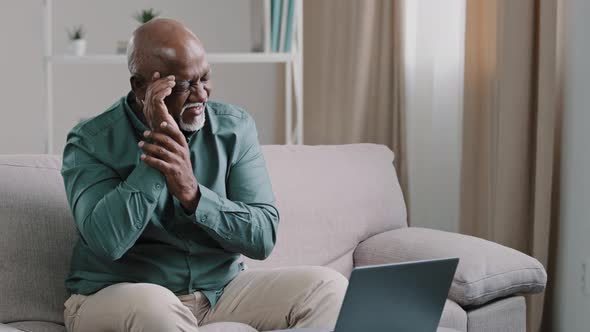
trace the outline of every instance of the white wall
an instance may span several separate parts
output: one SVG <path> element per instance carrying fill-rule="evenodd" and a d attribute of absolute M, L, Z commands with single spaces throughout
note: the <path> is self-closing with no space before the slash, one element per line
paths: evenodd
<path fill-rule="evenodd" d="M 462 128 L 465 18 L 465 0 L 406 0 L 404 4 L 404 37 L 406 44 L 405 62 L 406 90 L 407 138 L 410 216 L 412 225 L 457 232 L 458 228 L 460 196 L 460 175 L 462 140 Z"/>
<path fill-rule="evenodd" d="M 564 1 L 565 7 L 564 33 L 565 39 L 564 96 L 564 117 L 561 174 L 561 198 L 556 283 L 556 293 L 553 311 L 555 319 L 552 331 L 588 331 L 590 324 L 590 288 L 583 292 L 583 262 L 590 264 L 590 206 L 589 202 L 590 192 L 590 96 L 589 92 L 590 82 L 590 40 L 587 35 L 590 30 L 590 2 L 586 0 Z M 588 280 L 590 275 L 585 275 Z"/>
<path fill-rule="evenodd" d="M 13 0 L 0 2 L 0 70 L 4 78 L 0 80 L 0 153 L 43 153 L 45 129 L 44 124 L 44 105 L 42 95 L 43 90 L 42 79 L 43 69 L 41 57 L 43 53 L 41 11 L 41 1 L 24 1 Z"/>
<path fill-rule="evenodd" d="M 54 0 L 53 14 L 54 54 L 65 53 L 68 44 L 65 28 L 83 23 L 87 31 L 88 53 L 115 53 L 117 40 L 126 40 L 138 25 L 131 16 L 141 9 L 153 7 L 161 11 L 162 16 L 176 18 L 188 25 L 203 41 L 209 52 L 248 52 L 253 44 L 257 22 L 251 20 L 253 7 L 250 1 L 214 0 L 126 0 Z M 2 101 L 3 119 L 0 123 L 0 153 L 45 153 L 46 122 L 43 77 L 43 0 L 22 1 L 18 0 L 0 1 L 0 41 L 3 45 L 0 66 L 4 79 L 0 81 L 0 97 Z M 61 153 L 67 131 L 80 119 L 102 112 L 129 89 L 128 72 L 125 65 L 67 65 L 61 64 L 54 67 L 55 153 Z M 281 65 L 250 64 L 246 65 L 228 65 L 214 65 L 214 89 L 212 99 L 230 102 L 246 108 L 256 119 L 260 137 L 262 143 L 271 143 L 283 137 L 276 134 L 277 108 L 283 83 L 280 79 Z"/>

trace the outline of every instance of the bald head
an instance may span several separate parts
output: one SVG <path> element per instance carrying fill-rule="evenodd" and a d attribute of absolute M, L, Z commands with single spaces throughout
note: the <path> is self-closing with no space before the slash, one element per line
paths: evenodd
<path fill-rule="evenodd" d="M 185 26 L 176 20 L 164 18 L 156 18 L 144 24 L 135 30 L 129 42 L 127 52 L 128 67 L 131 74 L 135 75 L 145 71 L 162 70 L 167 67 L 174 66 L 180 62 L 193 61 L 197 58 L 205 56 L 205 51 L 201 42 L 197 36 Z"/>

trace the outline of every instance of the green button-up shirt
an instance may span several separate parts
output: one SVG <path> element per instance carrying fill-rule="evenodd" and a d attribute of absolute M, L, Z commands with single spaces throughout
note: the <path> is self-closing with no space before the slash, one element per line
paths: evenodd
<path fill-rule="evenodd" d="M 201 290 L 214 306 L 225 287 L 244 267 L 239 260 L 240 254 L 256 259 L 265 259 L 274 247 L 279 219 L 265 162 L 260 147 L 254 122 L 250 115 L 238 107 L 218 102 L 209 102 L 206 107 L 206 123 L 203 128 L 187 137 L 191 160 L 201 195 L 196 211 L 190 215 L 186 214 L 179 201 L 168 192 L 164 174 L 141 161 L 138 144 L 147 128 L 132 111 L 128 101 L 131 95 L 122 98 L 102 114 L 79 124 L 70 131 L 64 151 L 62 173 L 68 200 L 81 238 L 74 247 L 70 272 L 64 284 L 70 293 L 87 295 L 113 284 L 123 282 L 143 282 L 161 285 L 180 295 Z"/>

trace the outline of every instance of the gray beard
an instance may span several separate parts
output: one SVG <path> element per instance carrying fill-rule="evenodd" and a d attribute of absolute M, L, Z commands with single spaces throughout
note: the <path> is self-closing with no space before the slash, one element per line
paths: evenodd
<path fill-rule="evenodd" d="M 180 113 L 179 118 L 179 125 L 180 129 L 181 129 L 188 132 L 195 132 L 199 130 L 204 126 L 206 118 L 205 114 L 207 113 L 203 109 L 203 113 L 199 116 L 195 118 L 195 120 L 190 123 L 188 123 L 184 122 L 183 117 L 182 117 L 185 110 L 184 108 Z"/>

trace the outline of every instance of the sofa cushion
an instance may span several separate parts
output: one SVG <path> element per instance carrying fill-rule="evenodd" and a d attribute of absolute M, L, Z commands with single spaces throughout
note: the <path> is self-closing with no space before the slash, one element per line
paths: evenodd
<path fill-rule="evenodd" d="M 2 300 L 0 302 L 0 322 L 37 320 L 44 321 L 63 322 L 63 304 L 67 297 L 64 282 L 69 266 L 72 248 L 77 238 L 77 232 L 66 200 L 60 169 L 61 165 L 59 156 L 36 155 L 34 156 L 0 156 L 0 239 L 0 292 Z"/>
<path fill-rule="evenodd" d="M 352 252 L 359 242 L 375 234 L 388 230 L 407 226 L 405 205 L 393 164 L 393 152 L 383 145 L 365 144 L 335 146 L 264 146 L 263 150 L 267 163 L 280 216 L 277 245 L 270 257 L 262 262 L 246 259 L 248 265 L 258 267 L 271 267 L 299 265 L 322 265 L 332 267 L 345 275 L 349 275 L 352 269 Z"/>

